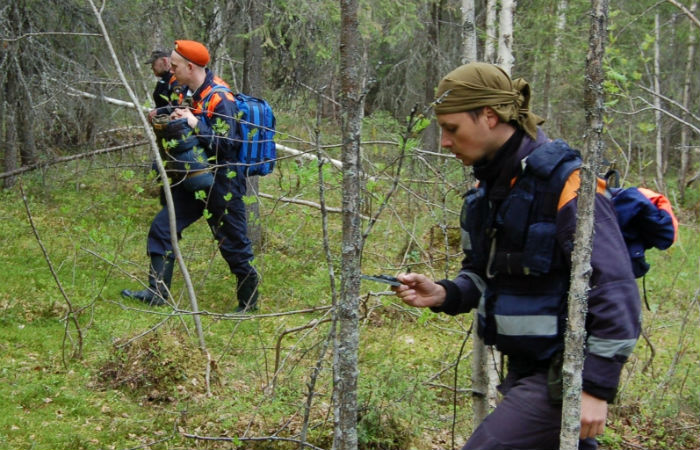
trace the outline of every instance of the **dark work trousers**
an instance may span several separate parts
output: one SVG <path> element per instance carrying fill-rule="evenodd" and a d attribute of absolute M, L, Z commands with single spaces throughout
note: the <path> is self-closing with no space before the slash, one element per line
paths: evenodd
<path fill-rule="evenodd" d="M 250 262 L 253 258 L 252 245 L 247 236 L 247 229 L 245 205 L 242 198 L 245 192 L 245 178 L 229 179 L 217 176 L 206 201 L 196 199 L 195 194 L 178 185 L 171 188 L 175 210 L 177 235 L 180 240 L 182 231 L 201 217 L 206 207 L 211 216 L 207 220 L 214 236 L 219 244 L 220 252 L 233 274 L 243 276 L 251 274 L 254 270 Z M 151 224 L 148 236 L 147 251 L 149 255 L 155 254 L 173 257 L 168 212 L 165 206 L 155 217 Z"/>
<path fill-rule="evenodd" d="M 561 419 L 561 406 L 554 406 L 549 402 L 547 388 L 547 373 L 538 373 L 518 379 L 510 373 L 498 389 L 505 396 L 494 411 L 480 424 L 464 446 L 462 450 L 557 450 L 559 446 Z M 579 450 L 597 450 L 597 441 L 591 438 L 579 441 Z"/>

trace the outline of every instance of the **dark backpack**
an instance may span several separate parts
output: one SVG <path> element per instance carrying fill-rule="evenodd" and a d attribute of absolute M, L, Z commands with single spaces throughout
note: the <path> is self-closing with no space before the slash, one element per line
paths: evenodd
<path fill-rule="evenodd" d="M 272 108 L 265 100 L 237 92 L 234 96 L 239 114 L 234 119 L 239 123 L 242 141 L 238 154 L 238 162 L 246 166 L 244 170 L 247 177 L 255 175 L 262 176 L 267 175 L 273 171 L 276 159 L 276 145 L 274 140 L 276 120 Z M 215 92 L 231 92 L 230 88 L 220 85 L 215 85 L 203 102 L 203 109 L 207 109 L 211 95 Z"/>
<path fill-rule="evenodd" d="M 619 226 L 627 247 L 635 277 L 639 278 L 645 275 L 650 267 L 645 258 L 645 251 L 653 247 L 662 250 L 669 248 L 677 237 L 678 222 L 673 213 L 669 200 L 661 194 L 645 188 L 639 187 L 618 188 L 611 185 L 610 171 L 604 178 L 608 187 L 607 192 L 611 199 L 617 216 Z M 560 193 L 571 173 L 581 165 L 580 154 L 559 139 L 545 144 L 534 150 L 527 159 L 527 164 L 532 170 L 524 173 L 549 173 L 548 179 L 550 184 L 547 190 L 554 193 Z M 558 202 L 558 194 L 552 200 L 554 211 Z M 567 159 L 564 154 L 576 155 Z"/>

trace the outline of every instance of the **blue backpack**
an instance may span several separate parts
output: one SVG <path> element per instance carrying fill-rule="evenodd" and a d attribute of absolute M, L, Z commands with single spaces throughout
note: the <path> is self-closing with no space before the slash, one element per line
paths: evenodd
<path fill-rule="evenodd" d="M 234 119 L 239 123 L 242 141 L 238 154 L 238 162 L 246 166 L 244 170 L 246 176 L 263 176 L 272 172 L 274 168 L 276 159 L 276 145 L 274 140 L 276 120 L 272 108 L 265 100 L 237 92 L 234 96 L 239 114 Z M 211 95 L 215 92 L 231 92 L 230 88 L 220 85 L 215 85 L 208 95 L 203 101 L 204 109 L 207 108 Z"/>

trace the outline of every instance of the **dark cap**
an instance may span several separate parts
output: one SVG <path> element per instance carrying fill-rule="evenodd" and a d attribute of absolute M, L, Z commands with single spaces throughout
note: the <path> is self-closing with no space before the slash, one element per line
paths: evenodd
<path fill-rule="evenodd" d="M 170 52 L 169 52 L 162 50 L 156 50 L 151 53 L 151 54 L 149 58 L 145 63 L 146 64 L 153 64 L 153 62 L 162 57 L 170 57 Z"/>

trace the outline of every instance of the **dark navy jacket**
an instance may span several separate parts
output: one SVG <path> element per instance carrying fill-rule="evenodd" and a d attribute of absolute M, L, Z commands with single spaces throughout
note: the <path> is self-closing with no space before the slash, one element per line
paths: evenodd
<path fill-rule="evenodd" d="M 157 81 L 156 86 L 153 92 L 153 97 L 156 108 L 166 107 L 172 103 L 171 95 L 178 84 L 174 76 L 171 72 L 168 72 Z"/>
<path fill-rule="evenodd" d="M 622 366 L 632 351 L 640 332 L 640 297 L 625 244 L 619 228 L 613 207 L 601 184 L 595 198 L 595 225 L 591 264 L 592 269 L 586 323 L 587 335 L 583 376 L 583 388 L 587 393 L 609 401 L 613 400 L 616 392 Z M 439 282 L 447 290 L 447 297 L 442 306 L 432 310 L 453 315 L 467 312 L 474 308 L 480 308 L 480 314 L 484 309 L 484 301 L 480 302 L 483 293 L 503 291 L 502 284 L 508 277 L 489 278 L 485 272 L 482 264 L 476 266 L 466 257 L 458 276 L 452 280 L 443 280 Z M 576 191 L 580 183 L 578 169 L 569 178 L 561 193 L 555 219 L 556 239 L 556 251 L 567 270 L 573 248 L 577 209 Z M 524 355 L 534 360 L 539 359 L 531 355 L 532 345 L 528 339 L 511 339 L 504 351 L 512 359 L 522 359 Z M 550 140 L 538 129 L 537 141 L 525 135 L 517 151 L 517 158 L 522 161 L 535 149 Z M 537 301 L 537 277 L 531 277 L 534 282 L 520 293 Z M 518 317 L 518 311 L 512 311 L 512 324 L 516 329 L 532 317 Z M 559 325 L 558 338 L 563 349 L 563 326 Z M 542 367 L 542 361 L 534 361 L 533 367 Z M 509 324 L 498 324 L 499 332 Z"/>
<path fill-rule="evenodd" d="M 215 174 L 216 185 L 238 196 L 245 196 L 245 173 L 242 166 L 236 164 L 237 156 L 241 143 L 239 123 L 235 120 L 238 112 L 234 96 L 231 92 L 214 91 L 214 86 L 223 86 L 228 87 L 223 81 L 207 69 L 207 73 L 204 83 L 192 94 L 193 112 L 199 118 L 197 137 L 209 157 L 213 157 L 219 167 Z M 223 128 L 220 126 L 223 122 L 227 126 Z"/>

